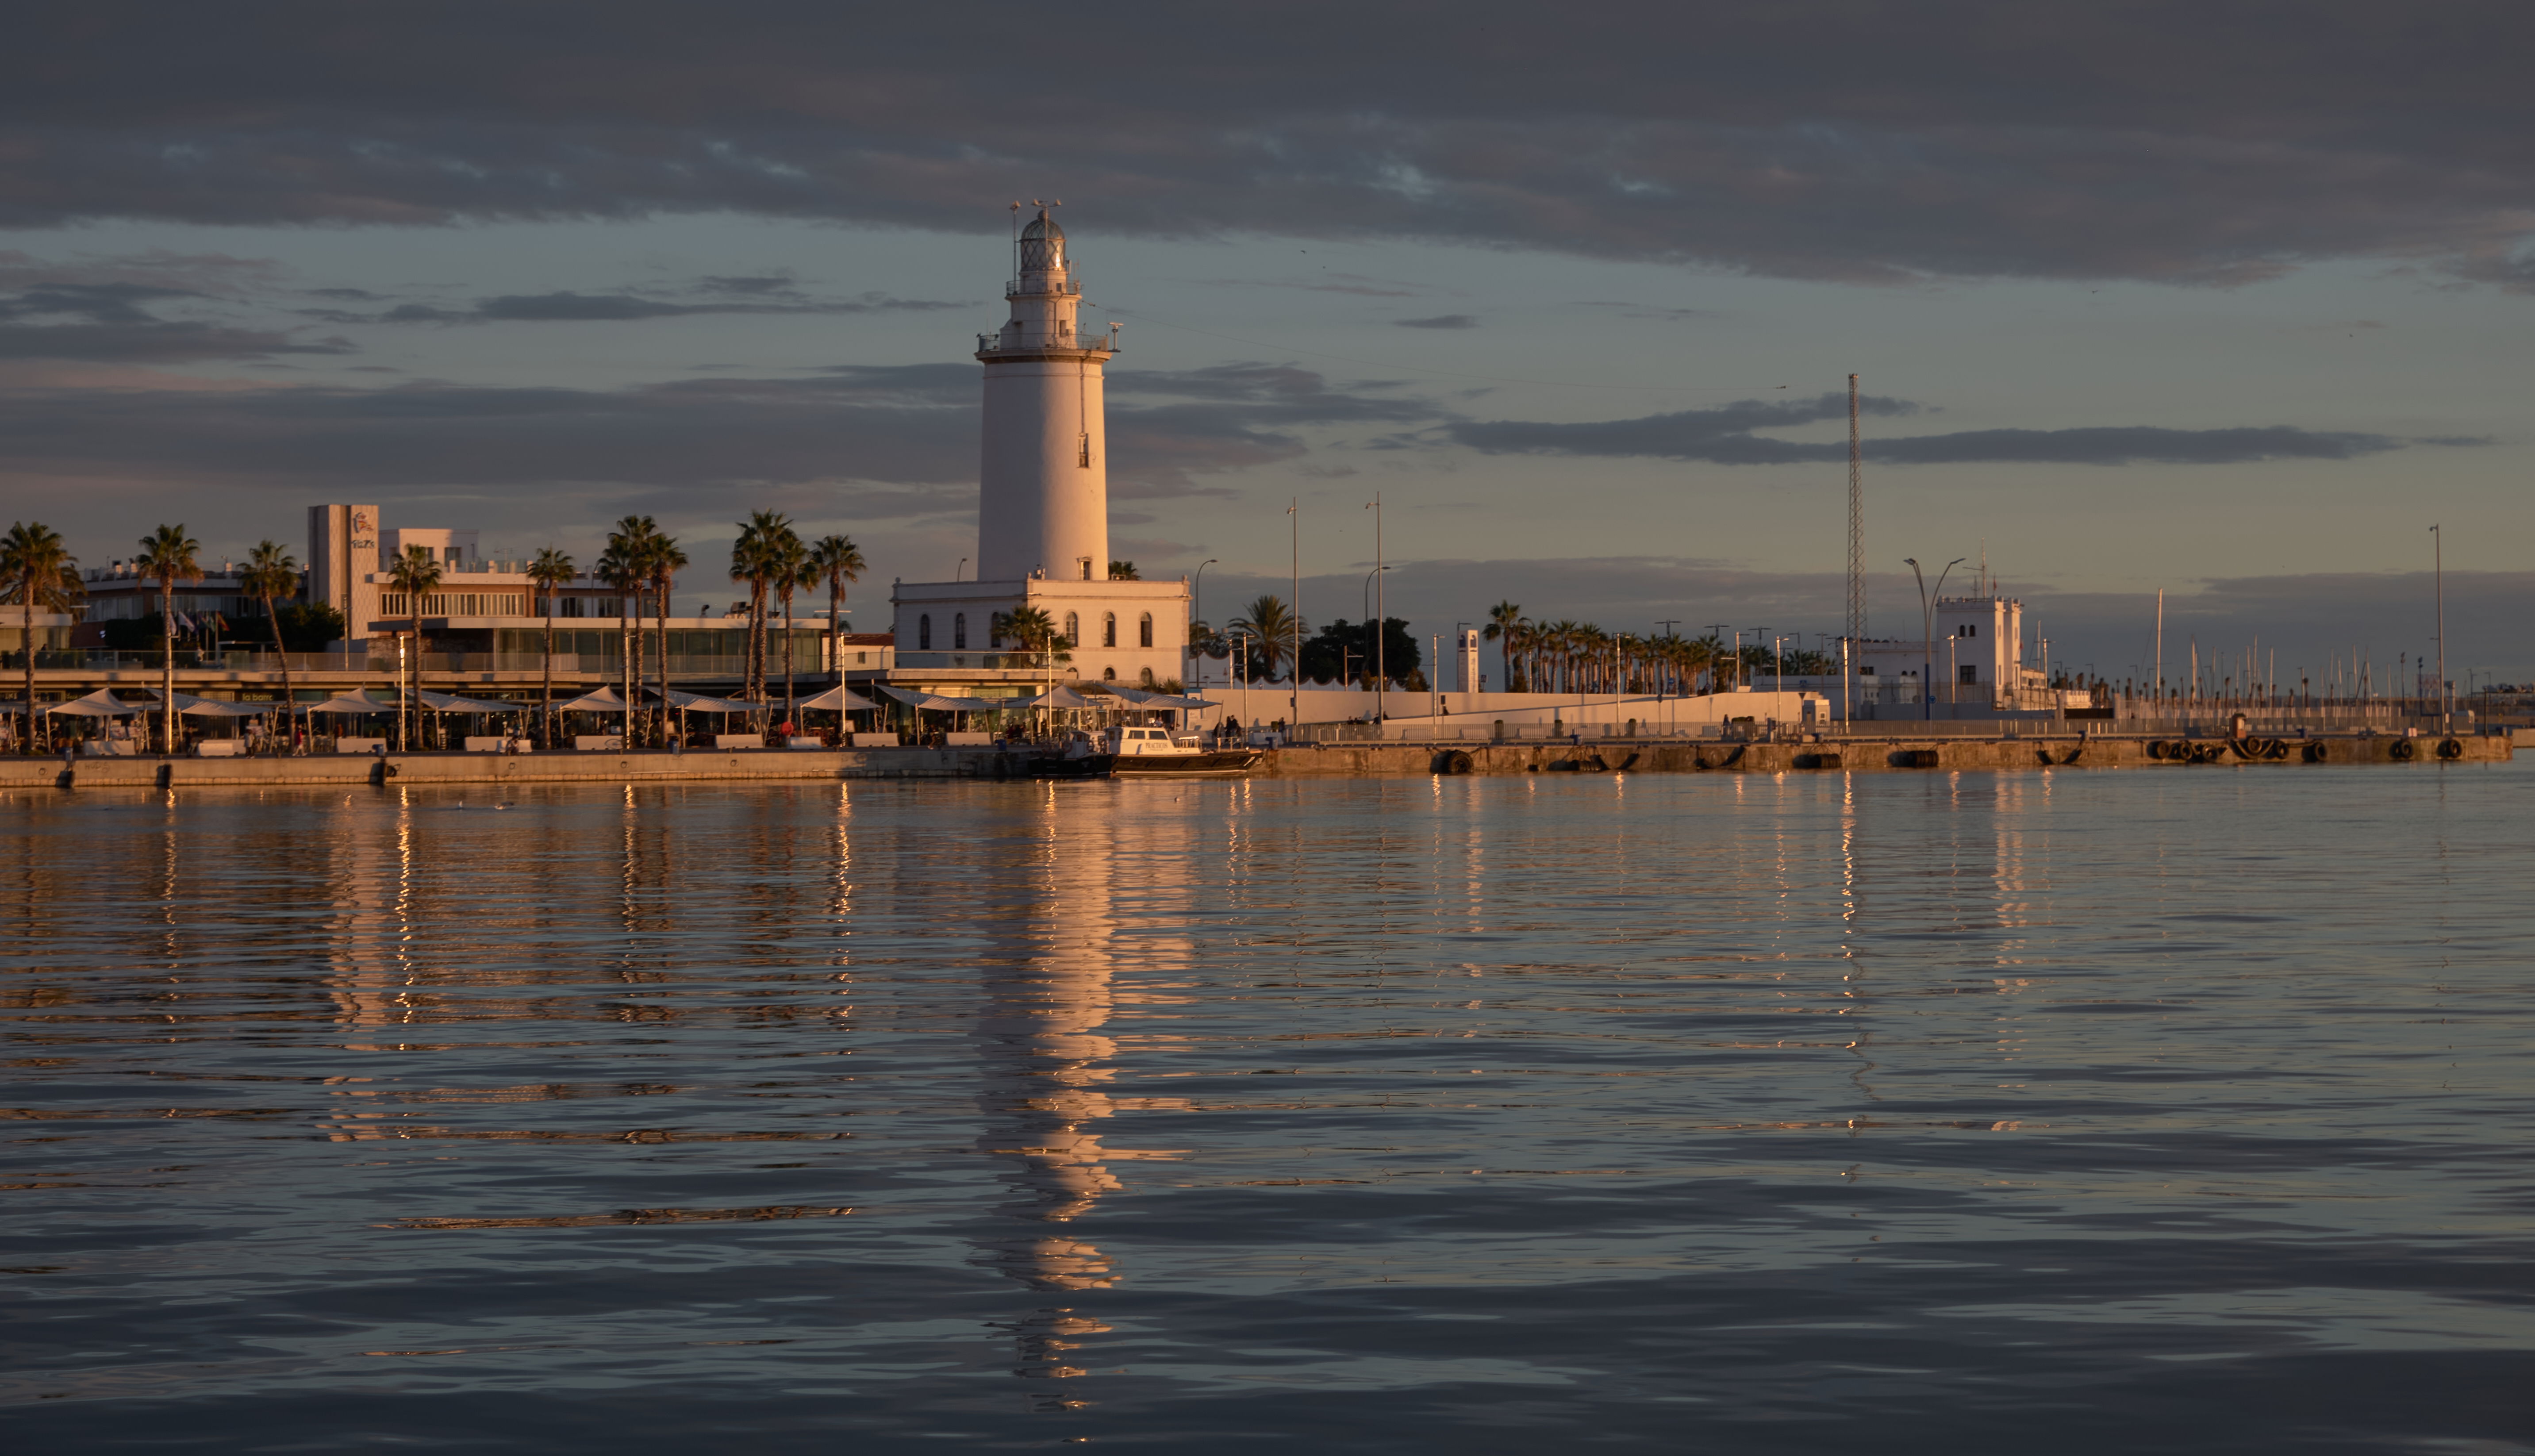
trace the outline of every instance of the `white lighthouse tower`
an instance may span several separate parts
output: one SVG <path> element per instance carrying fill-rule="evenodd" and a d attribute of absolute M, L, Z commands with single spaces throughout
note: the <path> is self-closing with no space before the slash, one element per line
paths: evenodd
<path fill-rule="evenodd" d="M 1081 289 L 1065 234 L 1042 209 L 1018 236 L 1008 320 L 997 333 L 977 334 L 975 355 L 984 370 L 976 580 L 896 581 L 893 591 L 893 666 L 877 680 L 949 698 L 1028 698 L 1043 691 L 1047 677 L 1150 689 L 1178 680 L 1186 665 L 1191 591 L 1186 579 L 1113 577 L 1107 517 L 1107 466 L 1103 372 L 1119 347 L 1111 330 L 1084 335 L 1079 324 Z M 994 630 L 999 617 L 1022 605 L 1043 610 L 1069 643 L 1067 662 L 1056 663 L 1013 649 Z"/>
<path fill-rule="evenodd" d="M 1043 208 L 1019 235 L 1015 276 L 1007 287 L 1011 318 L 996 334 L 981 334 L 975 356 L 985 366 L 978 574 L 983 578 L 1017 579 L 1037 576 L 1082 580 L 1105 578 L 1109 562 L 1102 369 L 1117 349 L 1111 333 L 1085 337 L 1078 328 L 1081 292 L 1061 229 Z"/>

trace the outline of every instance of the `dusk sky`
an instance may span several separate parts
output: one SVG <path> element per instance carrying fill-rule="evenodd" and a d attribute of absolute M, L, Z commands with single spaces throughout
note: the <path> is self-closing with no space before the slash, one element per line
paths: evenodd
<path fill-rule="evenodd" d="M 1500 599 L 1612 630 L 1838 632 L 1845 559 L 1845 375 L 1864 376 L 1872 630 L 1918 636 L 1906 558 L 1986 557 L 2066 664 L 2118 677 L 2145 671 L 2155 589 L 2168 590 L 2167 659 L 2259 640 L 2319 679 L 2330 653 L 2433 650 L 2432 522 L 2444 522 L 2450 671 L 2532 677 L 2527 335 L 2535 311 L 2535 130 L 2523 69 L 2535 32 L 2524 5 L 1882 5 L 672 7 L 625 4 L 61 6 L 15 23 L 0 86 L 0 516 L 45 519 L 101 566 L 161 520 L 185 520 L 216 558 L 271 535 L 303 554 L 307 504 L 379 501 L 391 525 L 480 526 L 487 550 L 594 552 L 613 517 L 650 513 L 690 550 L 682 610 L 734 595 L 717 570 L 737 517 L 761 506 L 861 540 L 874 569 L 855 598 L 877 628 L 891 578 L 946 579 L 974 548 L 980 333 L 1002 322 L 1011 201 L 1055 198 L 1085 280 L 1085 321 L 1126 326 L 1111 376 L 1113 545 L 1152 576 L 1206 570 L 1206 617 L 1286 579 L 1289 499 L 1300 498 L 1304 615 L 1358 618 L 1377 490 L 1386 502 L 1391 611 L 1440 633 Z"/>

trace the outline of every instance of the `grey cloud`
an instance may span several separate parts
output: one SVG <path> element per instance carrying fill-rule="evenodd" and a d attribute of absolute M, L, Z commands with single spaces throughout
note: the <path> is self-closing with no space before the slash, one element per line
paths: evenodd
<path fill-rule="evenodd" d="M 353 351 L 342 339 L 303 340 L 282 333 L 162 318 L 143 305 L 201 298 L 194 290 L 131 281 L 39 283 L 0 297 L 0 359 L 164 364 L 216 360 L 265 360 L 284 354 L 340 354 Z"/>
<path fill-rule="evenodd" d="M 1422 318 L 1392 320 L 1394 327 L 1427 330 L 1467 330 L 1479 327 L 1478 319 L 1462 313 Z"/>
<path fill-rule="evenodd" d="M 2488 445 L 2481 438 L 2405 439 L 2365 432 L 2318 431 L 2289 426 L 2178 429 L 2143 426 L 2109 426 L 2044 430 L 2003 429 L 1869 438 L 1862 447 L 1867 459 L 1893 464 L 2010 462 L 2120 465 L 2145 463 L 2231 464 L 2280 459 L 2348 459 L 2417 445 Z M 1691 459 L 1722 464 L 1772 464 L 1830 461 L 1846 458 L 1846 442 L 1792 442 L 1757 432 L 1790 428 L 1845 417 L 1845 395 L 1824 394 L 1811 400 L 1757 401 L 1621 420 L 1575 423 L 1504 421 L 1453 423 L 1446 428 L 1451 439 L 1485 453 Z M 1905 417 L 1919 409 L 1911 402 L 1879 396 L 1860 400 L 1863 414 Z"/>
<path fill-rule="evenodd" d="M 800 296 L 775 297 L 789 291 L 788 280 L 712 278 L 705 280 L 705 291 L 729 292 L 767 301 L 685 303 L 626 291 L 599 293 L 560 290 L 546 293 L 499 295 L 458 309 L 418 303 L 402 304 L 374 315 L 318 310 L 316 316 L 338 323 L 392 323 L 466 324 L 526 322 L 624 322 L 696 315 L 814 314 L 845 315 L 899 311 L 935 311 L 964 307 L 956 302 L 897 299 L 874 291 L 853 299 L 819 299 Z"/>
<path fill-rule="evenodd" d="M 904 520 L 973 511 L 979 389 L 975 365 L 840 366 L 807 378 L 687 380 L 623 390 L 471 387 L 423 382 L 366 389 L 309 386 L 204 392 L 19 390 L 0 395 L 0 490 L 65 501 L 63 526 L 154 502 L 172 510 L 212 487 L 252 500 L 364 493 L 384 501 L 672 500 L 689 513 L 731 498 L 804 500 L 868 518 Z M 1109 426 L 1112 495 L 1123 502 L 1221 492 L 1208 478 L 1301 454 L 1300 428 L 1413 412 L 1414 405 L 1368 402 L 1297 370 L 1206 370 L 1187 378 L 1141 370 L 1146 399 L 1113 405 Z"/>
<path fill-rule="evenodd" d="M 728 211 L 975 231 L 1001 227 L 993 202 L 1056 184 L 1116 232 L 1439 238 L 1860 281 L 1947 275 L 2118 276 L 2224 284 L 2344 255 L 2400 260 L 2512 287 L 2535 286 L 2522 244 L 2535 136 L 2516 64 L 2535 32 L 2524 7 L 2468 0 L 2436 11 L 2336 0 L 2296 10 L 2152 3 L 2010 13 L 1977 1 L 1729 10 L 1619 3 L 1582 15 L 1509 4 L 1464 6 L 1446 27 L 1421 10 L 1309 4 L 1209 14 L 1126 2 L 1047 26 L 1025 5 L 895 13 L 773 6 L 719 16 L 709 29 L 665 4 L 568 2 L 528 9 L 230 6 L 188 12 L 107 3 L 32 15 L 0 61 L 0 223 L 25 227 L 112 214 L 227 222 L 408 223 Z M 1081 88 L 1070 79 L 1124 74 L 1136 85 Z M 571 36 L 578 64 L 558 74 L 557 36 Z"/>

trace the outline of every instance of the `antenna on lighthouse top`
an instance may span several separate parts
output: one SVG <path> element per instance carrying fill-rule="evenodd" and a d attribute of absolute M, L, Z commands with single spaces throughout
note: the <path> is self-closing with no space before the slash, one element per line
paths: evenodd
<path fill-rule="evenodd" d="M 1018 213 L 1022 205 L 1019 200 L 1015 200 L 1009 205 L 1011 217 L 1013 274 L 1017 278 L 1020 271 L 1018 246 L 1019 226 Z"/>

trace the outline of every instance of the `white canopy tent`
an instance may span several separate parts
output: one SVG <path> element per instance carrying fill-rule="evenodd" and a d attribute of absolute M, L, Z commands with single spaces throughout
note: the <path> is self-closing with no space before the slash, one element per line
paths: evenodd
<path fill-rule="evenodd" d="M 1059 685 L 1050 691 L 1035 698 L 1018 700 L 1014 705 L 1020 706 L 1070 709 L 1096 709 L 1113 707 L 1117 704 L 1105 695 L 1095 696 L 1086 695 L 1068 685 Z"/>
<path fill-rule="evenodd" d="M 906 704 L 926 711 L 958 711 L 965 712 L 996 711 L 1023 704 L 1024 700 L 1005 698 L 953 698 L 884 685 L 879 685 L 882 692 Z"/>
<path fill-rule="evenodd" d="M 673 710 L 719 714 L 749 713 L 759 710 L 762 704 L 740 700 L 719 698 L 673 690 L 666 690 L 664 695 L 666 702 Z"/>
<path fill-rule="evenodd" d="M 419 691 L 416 696 L 422 706 L 435 711 L 476 713 L 516 712 L 525 710 L 525 706 L 519 703 L 474 699 L 457 696 L 424 691 Z"/>
<path fill-rule="evenodd" d="M 45 714 L 63 714 L 88 717 L 117 717 L 134 715 L 155 708 L 155 703 L 125 703 L 114 698 L 112 689 L 100 689 L 82 698 L 63 702 L 38 706 L 38 712 Z M 23 711 L 23 703 L 14 703 L 8 705 L 12 710 Z"/>
<path fill-rule="evenodd" d="M 361 695 L 340 695 L 308 706 L 305 711 L 312 714 L 359 715 L 377 713 L 395 713 L 398 709 L 396 702 L 381 702 Z"/>
<path fill-rule="evenodd" d="M 1111 687 L 1111 692 L 1143 708 L 1157 709 L 1194 710 L 1217 706 L 1217 702 L 1194 697 L 1177 696 L 1132 688 Z"/>
<path fill-rule="evenodd" d="M 838 711 L 876 710 L 880 704 L 840 685 L 814 697 L 799 701 L 795 706 L 804 710 Z"/>
<path fill-rule="evenodd" d="M 622 713 L 627 709 L 626 701 L 613 687 L 603 686 L 573 699 L 553 705 L 553 710 L 559 712 Z"/>

